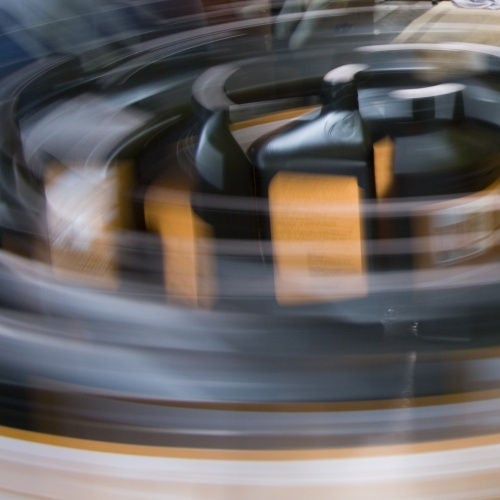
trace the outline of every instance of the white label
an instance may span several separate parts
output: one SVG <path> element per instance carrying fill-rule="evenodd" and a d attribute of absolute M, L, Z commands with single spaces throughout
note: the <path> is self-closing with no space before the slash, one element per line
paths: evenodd
<path fill-rule="evenodd" d="M 488 188 L 478 193 L 449 202 L 444 202 L 431 208 L 428 214 L 428 221 L 431 261 L 435 266 L 446 266 L 481 255 L 492 249 L 496 243 L 496 224 L 495 205 L 498 194 L 500 183 L 496 182 Z"/>

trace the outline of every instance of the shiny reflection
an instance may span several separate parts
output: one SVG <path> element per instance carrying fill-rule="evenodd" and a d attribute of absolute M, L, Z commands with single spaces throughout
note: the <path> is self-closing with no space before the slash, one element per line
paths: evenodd
<path fill-rule="evenodd" d="M 400 491 L 409 496 L 498 491 L 493 477 L 498 457 L 498 318 L 500 271 L 498 255 L 500 89 L 498 80 L 500 49 L 483 43 L 497 28 L 490 19 L 474 36 L 461 28 L 470 24 L 450 1 L 437 6 L 360 2 L 178 2 L 143 0 L 30 4 L 29 0 L 3 3 L 3 45 L 0 135 L 1 191 L 0 312 L 1 462 L 9 474 L 1 480 L 0 489 L 61 498 L 68 487 L 78 496 L 125 493 L 123 475 L 127 473 L 130 496 L 172 493 L 219 498 L 224 494 L 302 496 L 307 493 L 328 497 L 332 489 L 355 497 L 367 494 L 361 479 L 389 494 Z M 29 472 L 45 478 L 24 486 L 18 479 Z"/>

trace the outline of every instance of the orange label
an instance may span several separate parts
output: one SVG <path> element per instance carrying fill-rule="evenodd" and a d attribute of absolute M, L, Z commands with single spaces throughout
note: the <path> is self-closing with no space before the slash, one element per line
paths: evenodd
<path fill-rule="evenodd" d="M 333 300 L 361 296 L 367 292 L 361 211 L 360 190 L 355 177 L 281 172 L 274 177 L 269 188 L 270 215 L 275 267 L 275 286 L 277 300 L 283 304 L 326 302 Z"/>
<path fill-rule="evenodd" d="M 161 236 L 163 247 L 164 280 L 169 299 L 192 306 L 208 307 L 213 303 L 214 292 L 213 252 L 211 242 L 212 234 L 211 227 L 193 213 L 190 203 L 190 190 L 188 184 L 180 180 L 171 180 L 162 185 L 151 187 L 146 197 L 145 210 L 145 217 L 148 228 L 157 231 Z"/>
<path fill-rule="evenodd" d="M 393 179 L 394 175 L 393 168 L 394 143 L 388 136 L 374 143 L 374 160 L 375 180 L 376 194 L 377 198 L 385 198 L 389 193 L 393 183 Z"/>

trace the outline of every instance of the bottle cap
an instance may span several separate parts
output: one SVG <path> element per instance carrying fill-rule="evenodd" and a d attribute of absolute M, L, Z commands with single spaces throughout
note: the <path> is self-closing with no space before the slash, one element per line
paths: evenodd
<path fill-rule="evenodd" d="M 331 105 L 338 109 L 357 109 L 358 105 L 358 95 L 355 83 L 355 76 L 360 72 L 368 68 L 366 65 L 358 64 L 350 64 L 341 66 L 332 70 L 325 75 L 323 79 L 323 87 L 321 93 L 324 104 L 328 106 Z"/>

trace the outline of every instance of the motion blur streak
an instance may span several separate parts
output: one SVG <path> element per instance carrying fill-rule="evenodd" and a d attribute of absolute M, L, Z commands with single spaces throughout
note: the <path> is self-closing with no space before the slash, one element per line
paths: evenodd
<path fill-rule="evenodd" d="M 458 7 L 455 2 L 384 0 L 2 0 L 0 11 L 0 498 L 51 498 L 298 499 L 309 498 L 500 498 L 500 37 L 500 12 Z"/>
<path fill-rule="evenodd" d="M 71 490 L 74 499 L 97 497 L 134 498 L 303 498 L 305 494 L 320 498 L 368 497 L 373 498 L 421 498 L 431 496 L 435 498 L 489 498 L 497 496 L 500 452 L 499 435 L 487 436 L 473 440 L 459 440 L 450 444 L 445 442 L 434 442 L 421 446 L 381 447 L 374 449 L 360 447 L 333 452 L 332 458 L 315 458 L 316 452 L 311 450 L 305 458 L 294 456 L 293 452 L 269 456 L 264 452 L 257 460 L 242 453 L 230 454 L 222 451 L 212 453 L 209 460 L 195 450 L 185 453 L 175 449 L 170 457 L 168 449 L 122 447 L 110 445 L 93 452 L 91 443 L 79 450 L 70 446 L 80 444 L 75 440 L 65 440 L 60 444 L 44 444 L 30 440 L 40 436 L 27 433 L 13 433 L 18 436 L 0 438 L 1 466 L 5 474 L 0 486 L 5 495 L 14 490 L 20 494 L 61 499 Z"/>

